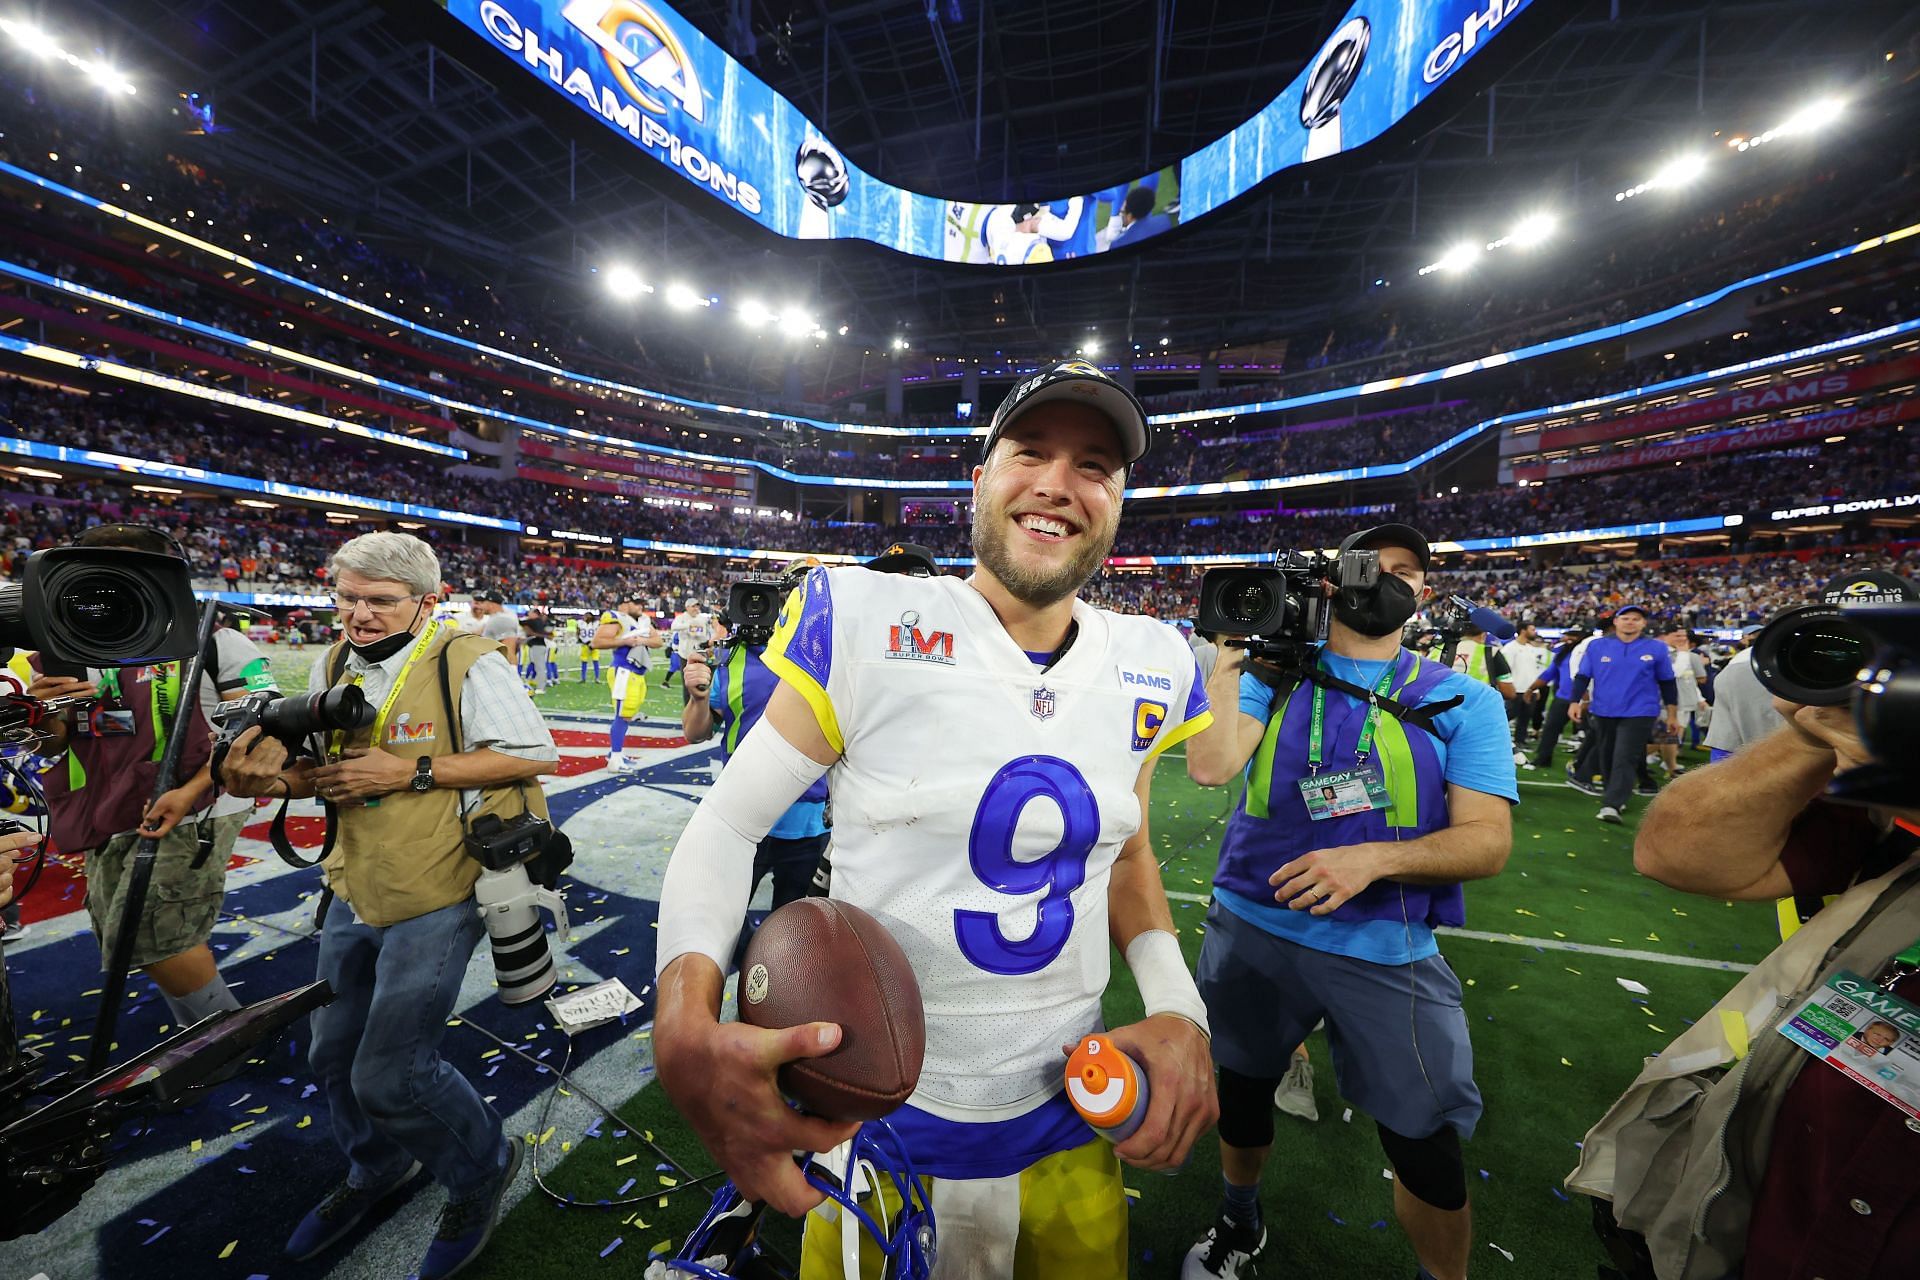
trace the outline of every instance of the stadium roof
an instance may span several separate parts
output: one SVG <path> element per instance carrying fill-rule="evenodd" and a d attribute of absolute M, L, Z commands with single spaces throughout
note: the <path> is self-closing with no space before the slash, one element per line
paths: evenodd
<path fill-rule="evenodd" d="M 1477 232 L 1543 198 L 1590 203 L 1635 180 L 1679 139 L 1771 124 L 1785 102 L 1907 76 L 1920 56 L 1920 9 L 1901 0 L 1843 5 L 1775 0 L 1680 5 L 1664 0 L 1537 1 L 1509 54 L 1365 153 L 1286 177 L 1142 250 L 1029 272 L 995 272 L 916 261 L 868 244 L 801 245 L 775 237 L 705 198 L 505 66 L 430 0 L 295 2 L 291 0 L 82 0 L 60 8 L 62 25 L 91 24 L 121 62 L 167 82 L 211 93 L 228 133 L 180 142 L 226 170 L 250 172 L 339 212 L 352 192 L 361 235 L 414 237 L 481 268 L 485 277 L 555 311 L 599 308 L 584 268 L 623 259 L 671 261 L 715 291 L 752 289 L 799 298 L 852 335 L 825 348 L 871 346 L 910 333 L 916 349 L 957 354 L 1071 349 L 1093 328 L 1109 343 L 1171 341 L 1186 350 L 1266 337 L 1388 278 L 1403 286 L 1465 229 Z M 1108 186 L 1174 160 L 1244 120 L 1299 72 L 1342 11 L 1337 3 L 1249 5 L 1233 0 L 1035 0 L 1019 6 L 908 0 L 676 0 L 675 8 L 816 119 L 854 162 L 895 184 L 943 195 L 1007 199 Z"/>

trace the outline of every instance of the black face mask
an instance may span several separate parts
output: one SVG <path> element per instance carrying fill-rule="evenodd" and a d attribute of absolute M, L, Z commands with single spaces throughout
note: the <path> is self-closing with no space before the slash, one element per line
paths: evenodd
<path fill-rule="evenodd" d="M 1353 631 L 1369 637 L 1383 637 L 1398 632 L 1417 610 L 1418 597 L 1413 587 L 1397 576 L 1383 573 L 1371 588 L 1345 587 L 1336 592 L 1333 599 L 1333 616 Z"/>

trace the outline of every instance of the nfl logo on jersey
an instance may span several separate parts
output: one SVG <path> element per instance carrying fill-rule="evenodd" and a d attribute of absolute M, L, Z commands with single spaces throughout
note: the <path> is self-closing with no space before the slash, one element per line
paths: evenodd
<path fill-rule="evenodd" d="M 1044 720 L 1051 719 L 1057 708 L 1057 695 L 1050 689 L 1042 687 L 1033 690 L 1031 710 L 1036 719 Z"/>

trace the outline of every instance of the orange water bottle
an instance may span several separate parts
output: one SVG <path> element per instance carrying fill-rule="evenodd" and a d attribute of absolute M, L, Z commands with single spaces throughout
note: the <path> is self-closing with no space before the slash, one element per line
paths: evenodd
<path fill-rule="evenodd" d="M 1066 1067 L 1066 1091 L 1074 1107 L 1101 1136 L 1114 1143 L 1125 1142 L 1139 1127 L 1147 1114 L 1149 1088 L 1146 1073 L 1139 1064 L 1099 1032 L 1084 1038 L 1070 1057 Z"/>

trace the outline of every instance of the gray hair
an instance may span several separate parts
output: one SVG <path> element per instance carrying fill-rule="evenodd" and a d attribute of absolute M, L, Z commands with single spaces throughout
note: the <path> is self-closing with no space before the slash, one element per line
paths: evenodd
<path fill-rule="evenodd" d="M 336 579 L 343 570 L 374 580 L 398 581 L 406 585 L 412 595 L 437 594 L 442 584 L 439 560 L 430 545 L 421 539 L 408 534 L 382 531 L 360 535 L 347 541 L 330 557 L 330 574 Z"/>

